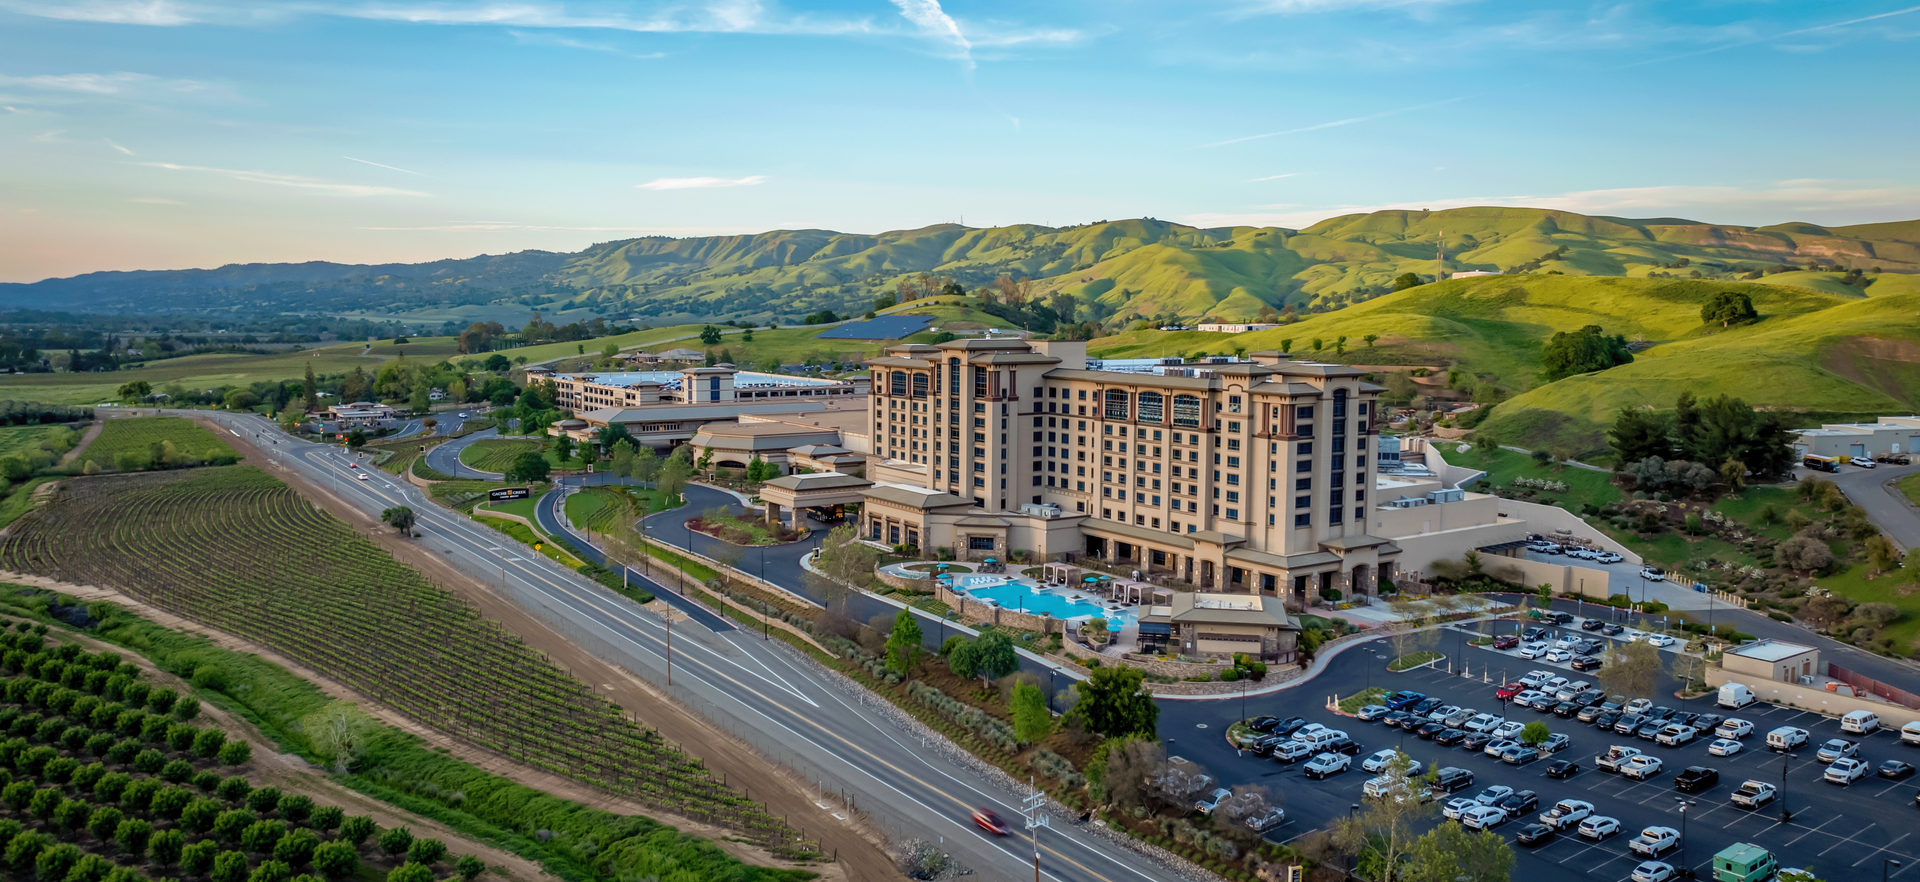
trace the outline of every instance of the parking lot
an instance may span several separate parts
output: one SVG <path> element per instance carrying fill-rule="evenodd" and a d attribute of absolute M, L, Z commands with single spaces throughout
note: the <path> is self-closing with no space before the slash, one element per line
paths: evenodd
<path fill-rule="evenodd" d="M 1901 861 L 1888 878 L 1911 872 L 1920 856 L 1919 776 L 1893 782 L 1870 774 L 1848 786 L 1826 783 L 1814 751 L 1828 738 L 1843 737 L 1837 722 L 1817 714 L 1755 704 L 1738 711 L 1715 708 L 1713 695 L 1681 702 L 1672 697 L 1678 684 L 1664 679 L 1654 694 L 1654 703 L 1696 713 L 1713 712 L 1750 721 L 1755 729 L 1736 756 L 1709 756 L 1710 735 L 1679 747 L 1668 747 L 1509 704 L 1508 719 L 1545 722 L 1552 731 L 1572 736 L 1571 746 L 1546 760 L 1523 766 L 1510 766 L 1482 753 L 1438 745 L 1408 732 L 1283 699 L 1249 703 L 1247 714 L 1295 715 L 1345 731 L 1363 747 L 1351 771 L 1320 781 L 1307 780 L 1298 767 L 1236 753 L 1219 742 L 1218 731 L 1192 733 L 1197 744 L 1175 744 L 1175 751 L 1205 763 L 1225 784 L 1256 783 L 1273 787 L 1288 810 L 1288 823 L 1268 836 L 1283 842 L 1317 829 L 1362 802 L 1362 786 L 1369 777 L 1358 762 L 1376 750 L 1398 746 L 1419 763 L 1461 767 L 1474 773 L 1475 784 L 1453 795 L 1470 797 L 1492 784 L 1536 792 L 1542 812 L 1561 798 L 1592 802 L 1595 814 L 1618 818 L 1621 832 L 1595 844 L 1568 832 L 1536 846 L 1516 845 L 1515 879 L 1626 879 L 1642 858 L 1629 853 L 1627 842 L 1647 826 L 1683 827 L 1677 796 L 1689 799 L 1682 846 L 1660 858 L 1710 878 L 1711 855 L 1733 842 L 1750 842 L 1775 852 L 1784 867 L 1809 869 L 1827 880 L 1880 871 L 1884 860 Z M 1448 634 L 1442 651 L 1461 653 L 1457 661 L 1401 674 L 1384 673 L 1385 647 L 1364 646 L 1338 659 L 1322 678 L 1348 695 L 1370 685 L 1420 692 L 1449 704 L 1500 714 L 1501 704 L 1494 692 L 1501 675 L 1517 677 L 1529 670 L 1551 670 L 1570 679 L 1593 679 L 1593 675 L 1487 648 L 1464 646 L 1465 635 Z M 1663 760 L 1663 769 L 1643 782 L 1594 769 L 1593 759 L 1614 744 L 1630 745 Z M 1882 760 L 1899 759 L 1920 764 L 1920 749 L 1900 744 L 1897 731 L 1884 729 L 1860 739 L 1860 756 L 1876 768 Z M 1728 796 L 1749 778 L 1780 786 L 1784 797 L 1756 811 L 1733 807 Z M 1784 724 L 1808 730 L 1808 744 L 1787 758 L 1765 748 L 1765 732 Z M 1717 769 L 1719 782 L 1695 794 L 1675 790 L 1673 775 L 1692 764 Z M 1550 759 L 1573 759 L 1582 769 L 1566 780 L 1549 779 L 1544 771 Z M 1509 839 L 1535 818 L 1531 813 L 1493 828 Z M 1779 821 L 1783 802 L 1792 820 Z"/>

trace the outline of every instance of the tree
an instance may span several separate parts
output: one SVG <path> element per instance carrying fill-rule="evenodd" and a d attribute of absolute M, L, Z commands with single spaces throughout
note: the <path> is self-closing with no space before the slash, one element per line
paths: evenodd
<path fill-rule="evenodd" d="M 249 875 L 249 865 L 246 857 L 243 853 L 235 851 L 222 851 L 214 857 L 209 877 L 212 882 L 246 882 Z"/>
<path fill-rule="evenodd" d="M 1865 549 L 1870 573 L 1886 573 L 1891 571 L 1902 563 L 1903 555 L 1884 535 L 1875 534 L 1866 540 Z"/>
<path fill-rule="evenodd" d="M 1856 621 L 1875 628 L 1882 628 L 1898 619 L 1901 613 L 1897 606 L 1886 602 L 1870 602 L 1861 604 L 1853 610 L 1853 616 Z"/>
<path fill-rule="evenodd" d="M 979 654 L 975 642 L 957 636 L 949 639 L 950 648 L 946 654 L 949 669 L 957 676 L 968 680 L 977 675 Z M 952 641 L 961 641 L 956 644 Z"/>
<path fill-rule="evenodd" d="M 223 765 L 233 766 L 245 764 L 251 757 L 251 745 L 247 742 L 238 739 L 224 743 L 218 750 L 217 757 Z"/>
<path fill-rule="evenodd" d="M 1852 609 L 1852 602 L 1838 595 L 1826 594 L 1811 599 L 1798 610 L 1799 617 L 1819 628 L 1830 628 L 1844 621 Z"/>
<path fill-rule="evenodd" d="M 1398 878 L 1406 882 L 1507 882 L 1515 856 L 1506 839 L 1490 830 L 1467 831 L 1456 821 L 1448 821 L 1437 826 L 1416 840 Z"/>
<path fill-rule="evenodd" d="M 159 867 L 168 867 L 180 861 L 182 852 L 186 846 L 186 835 L 179 830 L 164 830 L 153 834 L 147 844 L 153 862 Z"/>
<path fill-rule="evenodd" d="M 407 852 L 407 861 L 425 866 L 430 866 L 444 859 L 448 850 L 446 845 L 441 840 L 430 838 L 420 838 L 414 840 Z"/>
<path fill-rule="evenodd" d="M 312 865 L 323 877 L 333 880 L 343 879 L 353 875 L 359 862 L 359 851 L 353 844 L 343 841 L 324 842 L 315 848 L 312 858 Z"/>
<path fill-rule="evenodd" d="M 411 535 L 411 531 L 416 522 L 416 515 L 410 507 L 403 506 L 384 509 L 381 515 L 382 521 L 404 534 Z"/>
<path fill-rule="evenodd" d="M 121 820 L 113 832 L 113 838 L 125 854 L 138 857 L 146 851 L 153 835 L 152 823 L 143 819 L 134 818 Z"/>
<path fill-rule="evenodd" d="M 1335 822 L 1332 838 L 1342 852 L 1354 858 L 1357 873 L 1361 878 L 1385 882 L 1394 876 L 1417 839 L 1414 831 L 1433 810 L 1433 802 L 1419 798 L 1418 791 L 1428 785 L 1419 778 L 1417 764 L 1403 753 L 1396 752 L 1381 773 L 1384 797 L 1363 801 L 1361 810 Z"/>
<path fill-rule="evenodd" d="M 1834 559 L 1830 549 L 1826 543 L 1812 537 L 1802 535 L 1788 539 L 1775 548 L 1775 559 L 1790 569 L 1810 574 L 1823 569 L 1832 564 Z"/>
<path fill-rule="evenodd" d="M 902 608 L 897 613 L 886 647 L 889 668 L 903 674 L 910 672 L 917 664 L 922 647 L 923 634 L 917 619 L 908 608 Z"/>
<path fill-rule="evenodd" d="M 1730 493 L 1737 494 L 1745 487 L 1748 468 L 1744 463 L 1735 458 L 1730 456 L 1721 465 L 1719 471 L 1721 480 L 1727 486 Z"/>
<path fill-rule="evenodd" d="M 1011 715 L 1016 738 L 1023 744 L 1038 743 L 1054 731 L 1054 721 L 1043 691 L 1036 685 L 1022 681 L 1015 685 L 1010 704 Z"/>
<path fill-rule="evenodd" d="M 977 673 L 986 681 L 996 680 L 1017 670 L 1019 666 L 1019 659 L 1010 638 L 1006 635 L 997 631 L 987 631 L 974 640 L 977 659 Z"/>
<path fill-rule="evenodd" d="M 1373 348 L 1377 340 L 1381 338 L 1379 334 L 1369 334 L 1363 335 L 1363 340 L 1368 348 Z"/>
<path fill-rule="evenodd" d="M 378 728 L 376 722 L 352 702 L 341 700 L 330 702 L 314 712 L 300 718 L 300 725 L 315 753 L 321 757 L 330 760 L 336 774 L 345 774 L 365 750 L 368 741 Z"/>
<path fill-rule="evenodd" d="M 396 857 L 405 853 L 411 846 L 414 838 L 409 829 L 405 827 L 394 827 L 379 833 L 377 844 L 384 853 Z"/>
<path fill-rule="evenodd" d="M 1631 698 L 1651 696 L 1661 666 L 1658 649 L 1645 642 L 1637 640 L 1609 647 L 1602 655 L 1602 665 L 1595 677 L 1608 693 L 1625 695 Z"/>
<path fill-rule="evenodd" d="M 218 844 L 210 840 L 202 840 L 183 847 L 179 863 L 180 870 L 186 875 L 195 877 L 207 874 L 213 867 L 217 856 L 220 852 Z"/>
<path fill-rule="evenodd" d="M 1670 428 L 1665 417 L 1651 410 L 1629 407 L 1623 407 L 1608 432 L 1609 444 L 1615 455 L 1615 460 L 1623 466 L 1639 463 L 1648 459 L 1663 459 L 1673 453 L 1669 434 Z"/>
<path fill-rule="evenodd" d="M 1539 721 L 1530 721 L 1523 728 L 1518 739 L 1523 743 L 1532 746 L 1537 746 L 1548 740 L 1552 734 L 1547 725 Z"/>
<path fill-rule="evenodd" d="M 117 394 L 120 400 L 128 402 L 137 402 L 146 400 L 154 394 L 150 383 L 143 380 L 135 380 L 121 385 L 117 390 Z"/>
<path fill-rule="evenodd" d="M 505 480 L 514 481 L 540 482 L 546 480 L 552 468 L 543 455 L 532 450 L 518 454 L 513 460 L 504 474 Z"/>
<path fill-rule="evenodd" d="M 484 862 L 475 855 L 463 855 L 455 863 L 456 873 L 466 882 L 470 882 L 486 870 Z"/>
<path fill-rule="evenodd" d="M 1397 292 L 1421 285 L 1424 282 L 1418 274 L 1411 272 L 1407 272 L 1395 278 L 1393 282 L 1393 291 Z"/>
<path fill-rule="evenodd" d="M 434 872 L 428 867 L 419 863 L 407 862 L 396 867 L 387 874 L 386 882 L 435 882 Z"/>
<path fill-rule="evenodd" d="M 699 333 L 699 338 L 702 344 L 708 346 L 718 345 L 721 341 L 722 333 L 721 329 L 713 325 L 709 324 L 704 326 Z"/>
<path fill-rule="evenodd" d="M 1542 350 L 1542 363 L 1548 380 L 1557 380 L 1577 374 L 1593 372 L 1633 362 L 1633 356 L 1623 335 L 1608 336 L 1598 325 L 1587 325 L 1574 332 L 1557 332 L 1547 341 Z"/>
<path fill-rule="evenodd" d="M 1758 320 L 1758 315 L 1748 295 L 1739 291 L 1723 290 L 1717 292 L 1701 309 L 1701 320 L 1706 323 L 1718 323 L 1724 328 L 1737 324 Z"/>
<path fill-rule="evenodd" d="M 309 409 L 317 399 L 317 381 L 310 361 L 306 363 L 303 376 L 301 397 Z"/>
<path fill-rule="evenodd" d="M 367 437 L 363 431 L 356 429 L 348 433 L 346 441 L 349 448 L 356 450 L 364 446 L 367 442 Z"/>
<path fill-rule="evenodd" d="M 1089 679 L 1075 684 L 1073 688 L 1078 698 L 1071 711 L 1089 732 L 1109 737 L 1140 736 L 1154 737 L 1157 732 L 1158 707 L 1142 686 L 1145 674 L 1135 667 L 1103 667 L 1093 669 Z"/>

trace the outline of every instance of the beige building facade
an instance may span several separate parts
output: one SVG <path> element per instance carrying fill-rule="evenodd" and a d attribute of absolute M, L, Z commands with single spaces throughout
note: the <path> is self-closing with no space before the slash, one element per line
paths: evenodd
<path fill-rule="evenodd" d="M 933 544 L 973 557 L 1019 549 L 1046 556 L 1084 555 L 1186 580 L 1204 592 L 1264 594 L 1303 602 L 1322 591 L 1374 595 L 1382 578 L 1391 578 L 1400 548 L 1368 530 L 1380 388 L 1364 381 L 1365 372 L 1344 366 L 1296 362 L 1275 352 L 1254 353 L 1252 362 L 1210 366 L 1205 377 L 1168 377 L 1086 370 L 1085 343 L 1017 340 L 956 340 L 934 346 L 904 343 L 869 361 L 873 373 L 869 478 L 875 482 L 862 533 L 886 544 Z"/>

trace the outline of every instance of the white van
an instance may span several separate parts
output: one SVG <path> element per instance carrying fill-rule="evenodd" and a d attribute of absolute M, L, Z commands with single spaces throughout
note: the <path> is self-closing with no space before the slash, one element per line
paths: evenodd
<path fill-rule="evenodd" d="M 1903 725 L 1900 731 L 1900 738 L 1903 743 L 1913 745 L 1920 745 L 1920 720 Z"/>
<path fill-rule="evenodd" d="M 1303 738 L 1298 732 L 1294 736 L 1295 741 L 1315 749 L 1323 748 L 1345 737 L 1345 733 L 1337 730 L 1323 728 L 1309 733 Z"/>
<path fill-rule="evenodd" d="M 1865 710 L 1855 710 L 1844 715 L 1841 719 L 1841 727 L 1843 731 L 1852 734 L 1864 735 L 1872 733 L 1880 728 L 1880 719 L 1875 713 Z"/>
<path fill-rule="evenodd" d="M 1770 731 L 1765 739 L 1769 748 L 1778 751 L 1790 751 L 1803 746 L 1807 744 L 1809 734 L 1806 730 L 1788 726 L 1782 726 Z"/>
<path fill-rule="evenodd" d="M 1723 708 L 1738 709 L 1743 708 L 1755 702 L 1758 698 L 1751 689 L 1744 684 L 1729 682 L 1719 687 L 1717 705 Z"/>

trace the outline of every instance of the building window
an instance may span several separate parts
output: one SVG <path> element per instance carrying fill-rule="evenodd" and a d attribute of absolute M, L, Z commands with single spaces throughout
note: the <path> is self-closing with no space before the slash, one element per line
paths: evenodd
<path fill-rule="evenodd" d="M 1226 518 L 1229 520 L 1235 521 L 1239 520 L 1238 510 L 1233 508 L 1228 508 L 1226 512 Z"/>
<path fill-rule="evenodd" d="M 994 537 L 988 536 L 968 536 L 968 546 L 969 550 L 989 551 L 995 550 L 995 541 Z"/>
<path fill-rule="evenodd" d="M 1296 463 L 1296 473 L 1310 473 L 1312 470 L 1312 460 L 1298 460 Z"/>
<path fill-rule="evenodd" d="M 1333 393 L 1333 416 L 1336 418 L 1342 418 L 1346 416 L 1346 408 L 1348 396 L 1348 391 L 1345 389 L 1336 389 Z"/>
<path fill-rule="evenodd" d="M 1228 503 L 1239 503 L 1239 491 L 1228 491 L 1226 495 Z"/>
<path fill-rule="evenodd" d="M 1311 523 L 1311 516 L 1309 512 L 1303 512 L 1295 515 L 1294 520 L 1294 525 L 1296 528 L 1309 527 Z"/>
<path fill-rule="evenodd" d="M 1157 392 L 1139 392 L 1138 401 L 1138 419 L 1144 422 L 1159 423 L 1163 421 L 1163 413 L 1164 401 L 1163 396 Z"/>
<path fill-rule="evenodd" d="M 1302 495 L 1304 496 L 1296 496 L 1294 500 L 1294 507 L 1302 509 L 1311 507 L 1311 497 Z"/>
<path fill-rule="evenodd" d="M 1104 394 L 1105 403 L 1104 418 L 1110 420 L 1124 420 L 1128 418 L 1129 410 L 1129 393 L 1116 389 L 1108 389 Z"/>
<path fill-rule="evenodd" d="M 1303 456 L 1313 455 L 1313 444 L 1310 440 L 1305 442 L 1300 442 L 1296 444 L 1296 454 Z"/>
<path fill-rule="evenodd" d="M 1295 491 L 1306 491 L 1311 489 L 1312 483 L 1311 478 L 1300 478 L 1295 480 Z"/>
<path fill-rule="evenodd" d="M 1187 395 L 1176 395 L 1173 400 L 1173 425 L 1177 427 L 1192 428 L 1198 428 L 1201 423 L 1201 402 L 1198 397 Z"/>

